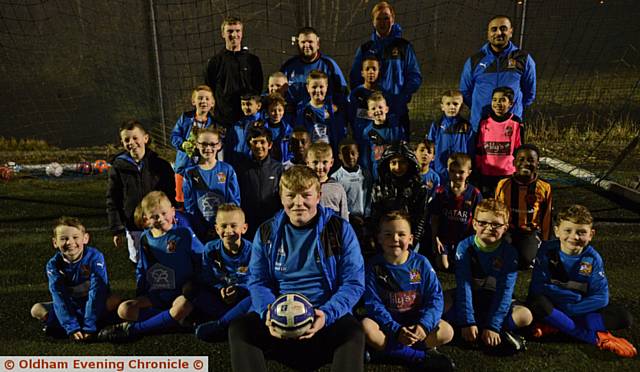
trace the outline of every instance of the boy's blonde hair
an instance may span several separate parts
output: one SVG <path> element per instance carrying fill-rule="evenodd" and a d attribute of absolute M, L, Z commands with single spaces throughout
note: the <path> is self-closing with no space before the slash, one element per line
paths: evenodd
<path fill-rule="evenodd" d="M 321 185 L 317 176 L 313 170 L 304 165 L 294 165 L 288 169 L 283 173 L 279 183 L 279 189 L 281 194 L 284 187 L 295 193 L 301 193 L 311 187 L 315 187 L 318 193 L 321 191 Z"/>
<path fill-rule="evenodd" d="M 400 210 L 392 210 L 386 212 L 382 214 L 378 222 L 378 230 L 380 230 L 383 223 L 399 220 L 403 220 L 407 222 L 411 229 L 411 219 L 409 215 L 405 212 Z"/>
<path fill-rule="evenodd" d="M 307 77 L 306 82 L 307 84 L 312 80 L 322 79 L 328 82 L 328 76 L 323 72 L 319 70 L 312 70 Z"/>
<path fill-rule="evenodd" d="M 462 93 L 458 90 L 454 90 L 450 89 L 451 90 L 446 90 L 442 93 L 441 97 L 443 98 L 447 97 L 451 98 L 458 97 L 463 98 L 463 97 Z"/>
<path fill-rule="evenodd" d="M 377 13 L 385 9 L 389 9 L 392 16 L 395 20 L 396 14 L 395 16 L 395 11 L 392 5 L 385 1 L 382 1 L 378 3 L 372 8 L 371 15 L 372 21 L 375 21 L 375 16 L 376 18 Z"/>
<path fill-rule="evenodd" d="M 472 166 L 472 161 L 470 156 L 468 154 L 462 153 L 457 152 L 450 155 L 447 161 L 447 167 L 448 169 L 450 165 L 454 164 L 461 168 L 468 167 L 470 170 Z"/>
<path fill-rule="evenodd" d="M 330 144 L 322 142 L 311 143 L 305 154 L 305 160 L 312 153 L 316 158 L 323 157 L 332 157 L 333 155 L 332 148 Z"/>
<path fill-rule="evenodd" d="M 237 17 L 231 16 L 230 17 L 226 17 L 223 21 L 221 25 L 221 32 L 224 32 L 224 27 L 228 25 L 235 25 L 239 24 L 243 29 L 243 23 L 241 19 Z"/>
<path fill-rule="evenodd" d="M 367 104 L 370 102 L 379 102 L 384 101 L 386 105 L 386 99 L 383 94 L 383 93 L 379 91 L 374 91 L 367 99 Z"/>
<path fill-rule="evenodd" d="M 226 213 L 237 212 L 241 214 L 243 219 L 245 219 L 245 214 L 241 207 L 235 204 L 231 203 L 224 203 L 218 207 L 216 216 L 219 216 L 221 212 L 222 213 Z"/>
<path fill-rule="evenodd" d="M 503 217 L 505 224 L 509 222 L 510 213 L 509 209 L 505 204 L 498 200 L 493 198 L 487 198 L 478 203 L 475 210 L 474 214 L 474 218 L 481 212 L 488 212 L 494 214 L 494 215 Z"/>
<path fill-rule="evenodd" d="M 282 72 L 281 71 L 278 71 L 274 72 L 269 75 L 269 79 L 274 78 L 282 78 L 287 79 L 286 75 Z"/>
<path fill-rule="evenodd" d="M 62 216 L 55 220 L 53 227 L 53 237 L 56 238 L 57 236 L 57 228 L 61 226 L 68 226 L 76 228 L 82 232 L 83 234 L 86 233 L 86 230 L 80 219 L 74 217 L 66 216 Z"/>
<path fill-rule="evenodd" d="M 207 85 L 202 84 L 204 85 L 199 85 L 194 88 L 191 95 L 192 100 L 195 99 L 196 96 L 198 92 L 202 90 L 211 93 L 213 101 L 214 100 L 216 99 L 213 96 L 213 92 L 211 88 Z"/>
<path fill-rule="evenodd" d="M 144 197 L 140 203 L 140 210 L 142 214 L 142 218 L 144 218 L 144 215 L 152 209 L 160 205 L 164 201 L 171 204 L 170 200 L 164 192 L 160 191 L 151 191 Z"/>
<path fill-rule="evenodd" d="M 577 204 L 575 204 L 565 208 L 558 213 L 556 221 L 558 226 L 562 221 L 568 221 L 574 223 L 574 224 L 591 225 L 593 224 L 593 217 L 587 207 Z"/>

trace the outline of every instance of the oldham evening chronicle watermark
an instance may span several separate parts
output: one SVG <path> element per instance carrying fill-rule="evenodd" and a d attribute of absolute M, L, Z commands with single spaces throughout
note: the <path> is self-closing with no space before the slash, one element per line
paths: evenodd
<path fill-rule="evenodd" d="M 197 372 L 208 371 L 208 356 L 202 356 L 0 356 L 0 371 L 90 371 L 95 372 L 154 371 L 193 371 Z"/>

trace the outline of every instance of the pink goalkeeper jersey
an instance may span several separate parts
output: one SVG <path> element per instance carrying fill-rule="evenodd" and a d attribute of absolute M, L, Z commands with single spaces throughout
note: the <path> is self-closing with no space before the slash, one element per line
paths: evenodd
<path fill-rule="evenodd" d="M 513 151 L 521 145 L 520 137 L 521 121 L 519 117 L 513 114 L 507 114 L 503 118 L 499 118 L 492 114 L 481 121 L 479 127 L 477 141 L 476 166 L 480 174 L 488 176 L 508 176 L 515 172 Z"/>

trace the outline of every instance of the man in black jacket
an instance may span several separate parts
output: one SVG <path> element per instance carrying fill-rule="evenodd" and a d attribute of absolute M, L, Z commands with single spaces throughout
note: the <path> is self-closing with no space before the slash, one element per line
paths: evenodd
<path fill-rule="evenodd" d="M 241 205 L 246 216 L 246 220 L 249 226 L 246 235 L 251 240 L 259 226 L 282 208 L 278 187 L 283 168 L 282 164 L 271 157 L 270 152 L 272 145 L 272 138 L 270 130 L 261 126 L 255 126 L 250 128 L 246 139 L 251 150 L 251 157 L 245 157 L 238 162 L 236 171 L 241 194 Z"/>
<path fill-rule="evenodd" d="M 263 75 L 261 63 L 258 57 L 250 53 L 247 47 L 242 47 L 243 25 L 241 19 L 230 17 L 224 20 L 221 26 L 222 36 L 225 42 L 225 48 L 210 59 L 205 72 L 205 83 L 213 89 L 215 101 L 214 117 L 227 128 L 237 121 L 243 116 L 240 105 L 240 94 L 244 91 L 262 91 L 263 81 Z"/>

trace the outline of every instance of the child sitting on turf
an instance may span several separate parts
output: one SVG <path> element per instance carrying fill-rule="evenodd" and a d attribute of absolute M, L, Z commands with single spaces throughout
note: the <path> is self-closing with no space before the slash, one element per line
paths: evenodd
<path fill-rule="evenodd" d="M 492 348 L 502 344 L 505 352 L 524 351 L 524 339 L 511 332 L 530 324 L 532 320 L 532 313 L 525 306 L 513 304 L 512 298 L 517 276 L 517 251 L 502 239 L 508 227 L 509 211 L 504 204 L 494 199 L 485 199 L 478 204 L 474 213 L 473 226 L 476 234 L 460 242 L 456 254 L 456 289 L 448 293 L 455 293 L 455 300 L 445 295 L 445 319 L 453 319 L 455 325 L 461 327 L 461 335 L 466 342 L 475 343 L 480 339 L 485 346 Z"/>
<path fill-rule="evenodd" d="M 512 175 L 515 170 L 513 153 L 521 144 L 521 138 L 520 134 L 522 123 L 521 119 L 509 111 L 513 105 L 514 99 L 514 91 L 508 87 L 499 87 L 493 90 L 491 106 L 491 112 L 480 121 L 477 137 L 476 158 L 475 165 L 479 173 L 480 184 L 483 195 L 488 196 L 493 196 L 498 182 L 502 178 Z"/>
<path fill-rule="evenodd" d="M 334 162 L 332 149 L 330 145 L 326 143 L 319 142 L 311 144 L 306 153 L 306 158 L 307 166 L 315 172 L 321 184 L 321 195 L 320 204 L 325 207 L 331 208 L 343 218 L 349 220 L 349 212 L 346 192 L 341 184 L 334 179 L 329 178 L 329 172 Z"/>
<path fill-rule="evenodd" d="M 470 155 L 473 160 L 474 153 L 475 137 L 470 123 L 459 114 L 463 104 L 463 98 L 461 92 L 453 90 L 448 90 L 443 93 L 441 101 L 441 108 L 443 115 L 437 122 L 433 121 L 426 139 L 434 142 L 435 148 L 434 170 L 438 173 L 443 183 L 448 178 L 447 171 L 447 162 L 451 154 L 456 153 L 462 153 Z"/>
<path fill-rule="evenodd" d="M 194 129 L 206 128 L 212 126 L 219 129 L 222 127 L 215 123 L 211 113 L 215 105 L 215 100 L 211 88 L 206 85 L 199 85 L 192 91 L 191 98 L 191 103 L 195 110 L 193 110 L 182 113 L 176 122 L 171 134 L 171 143 L 176 151 L 176 157 L 174 165 L 176 184 L 176 201 L 180 202 L 184 201 L 182 190 L 183 175 L 186 169 L 197 163 L 197 158 L 194 159 L 195 142 Z"/>
<path fill-rule="evenodd" d="M 52 242 L 53 246 L 58 252 L 47 262 L 46 269 L 49 289 L 53 302 L 37 303 L 31 308 L 31 315 L 45 324 L 44 329 L 46 335 L 54 337 L 67 337 L 71 340 L 78 342 L 88 342 L 94 340 L 97 331 L 108 322 L 110 313 L 115 315 L 115 311 L 121 301 L 118 296 L 110 293 L 109 283 L 106 264 L 103 254 L 97 249 L 87 245 L 89 241 L 89 236 L 80 220 L 72 217 L 61 217 L 54 223 Z"/>
<path fill-rule="evenodd" d="M 378 181 L 375 181 L 372 193 L 372 221 L 374 225 L 385 212 L 392 210 L 400 210 L 410 215 L 414 233 L 414 240 L 416 244 L 416 251 L 425 234 L 428 212 L 428 203 L 426 186 L 422 182 L 419 172 L 419 167 L 416 157 L 405 142 L 399 142 L 386 147 L 378 166 L 380 176 Z M 372 226 L 371 231 L 375 231 L 378 226 Z"/>
<path fill-rule="evenodd" d="M 154 190 L 163 191 L 174 204 L 175 200 L 175 181 L 173 169 L 170 164 L 147 147 L 150 138 L 142 124 L 133 119 L 122 124 L 119 129 L 119 135 L 124 151 L 116 155 L 109 170 L 106 201 L 109 225 L 113 235 L 113 242 L 116 247 L 121 247 L 126 237 L 126 241 L 130 260 L 136 264 L 140 248 L 139 243 L 142 231 L 136 226 L 134 219 L 134 211 L 145 195 Z"/>
<path fill-rule="evenodd" d="M 283 163 L 285 170 L 289 168 L 294 165 L 306 165 L 306 152 L 311 144 L 311 137 L 309 133 L 304 126 L 297 126 L 293 128 L 293 129 L 289 143 L 289 147 L 291 155 L 291 159 L 288 160 Z"/>
<path fill-rule="evenodd" d="M 579 205 L 573 205 L 559 212 L 554 230 L 557 240 L 544 242 L 539 250 L 535 263 L 530 286 L 528 302 L 536 321 L 532 335 L 537 338 L 559 331 L 585 343 L 596 345 L 599 349 L 610 351 L 622 357 L 633 358 L 638 354 L 636 348 L 625 339 L 613 336 L 609 331 L 630 328 L 632 321 L 631 314 L 621 306 L 609 302 L 609 289 L 602 258 L 590 243 L 595 233 L 592 215 L 586 207 Z"/>
<path fill-rule="evenodd" d="M 378 179 L 378 163 L 386 147 L 395 142 L 401 141 L 403 137 L 402 129 L 395 115 L 389 114 L 389 108 L 383 95 L 379 92 L 375 92 L 367 98 L 368 109 L 368 113 L 372 120 L 363 130 L 360 136 L 361 141 L 360 146 L 362 151 L 361 163 L 363 167 L 371 172 L 374 181 Z"/>
<path fill-rule="evenodd" d="M 154 332 L 165 332 L 176 328 L 192 311 L 191 299 L 196 296 L 192 281 L 200 262 L 200 258 L 204 248 L 191 229 L 174 226 L 175 210 L 164 192 L 154 191 L 145 196 L 141 203 L 145 230 L 142 236 L 140 256 L 136 269 L 136 298 L 125 301 L 118 306 L 118 315 L 126 322 L 103 328 L 98 335 L 98 341 L 118 342 L 127 341 Z"/>
<path fill-rule="evenodd" d="M 409 217 L 399 211 L 390 211 L 381 216 L 377 239 L 383 251 L 373 257 L 366 268 L 364 302 L 366 316 L 362 321 L 366 341 L 368 346 L 375 351 L 373 356 L 389 357 L 407 364 L 415 364 L 422 363 L 428 370 L 453 370 L 454 364 L 448 357 L 436 351 L 435 347 L 448 343 L 453 337 L 453 330 L 449 323 L 441 319 L 444 303 L 441 285 L 428 259 L 412 250 L 413 239 Z M 426 351 L 411 346 L 426 346 Z"/>
<path fill-rule="evenodd" d="M 261 96 L 255 92 L 245 92 L 241 97 L 241 107 L 242 111 L 245 116 L 237 122 L 232 125 L 224 139 L 224 149 L 225 161 L 230 165 L 234 166 L 243 158 L 250 156 L 250 151 L 246 139 L 246 135 L 249 127 L 262 120 L 262 114 L 260 110 L 262 106 Z"/>
<path fill-rule="evenodd" d="M 552 212 L 552 200 L 551 185 L 538 177 L 539 160 L 540 152 L 536 145 L 526 144 L 515 150 L 514 157 L 515 172 L 511 177 L 502 179 L 498 184 L 495 192 L 496 198 L 504 203 L 511 211 L 511 216 L 509 232 L 511 243 L 519 252 L 519 264 L 522 269 L 531 267 L 541 240 L 550 240 Z"/>
<path fill-rule="evenodd" d="M 317 70 L 312 70 L 307 77 L 307 91 L 310 97 L 310 101 L 298 107 L 296 118 L 296 125 L 301 125 L 305 127 L 311 136 L 312 143 L 321 142 L 330 143 L 336 153 L 337 151 L 337 146 L 346 133 L 346 130 L 342 113 L 338 111 L 337 106 L 333 104 L 331 100 L 326 97 L 328 86 L 328 77 L 324 72 Z"/>
<path fill-rule="evenodd" d="M 427 186 L 428 192 L 428 198 L 430 199 L 438 186 L 440 185 L 441 179 L 437 172 L 430 168 L 430 164 L 434 159 L 434 142 L 426 139 L 417 143 L 414 149 L 420 168 L 420 173 L 423 183 Z"/>
<path fill-rule="evenodd" d="M 196 144 L 199 155 L 199 164 L 186 170 L 183 187 L 185 212 L 189 215 L 198 238 L 206 243 L 214 238 L 214 225 L 218 206 L 224 203 L 240 203 L 240 191 L 236 174 L 233 168 L 225 162 L 217 160 L 216 156 L 222 145 L 219 131 L 214 128 L 208 128 L 197 131 Z"/>
<path fill-rule="evenodd" d="M 203 341 L 226 339 L 228 324 L 233 320 L 247 313 L 251 305 L 251 301 L 247 289 L 248 271 L 251 252 L 251 242 L 242 237 L 246 232 L 248 227 L 245 221 L 244 212 L 239 206 L 232 204 L 223 204 L 218 209 L 215 228 L 219 239 L 207 243 L 202 258 L 202 265 L 201 282 L 211 291 L 203 291 L 196 300 L 197 308 L 215 320 L 200 324 L 195 330 L 196 336 Z"/>
<path fill-rule="evenodd" d="M 354 139 L 357 143 L 361 142 L 361 136 L 365 127 L 370 124 L 372 118 L 369 116 L 368 101 L 369 96 L 377 90 L 377 85 L 380 69 L 380 61 L 373 55 L 367 57 L 363 60 L 361 74 L 364 80 L 363 84 L 353 89 L 349 95 L 348 118 Z"/>
<path fill-rule="evenodd" d="M 435 252 L 437 265 L 444 270 L 448 270 L 454 262 L 450 259 L 456 255 L 456 248 L 459 242 L 473 234 L 472 222 L 473 218 L 473 213 L 478 203 L 483 199 L 479 190 L 467 182 L 471 172 L 472 163 L 471 159 L 467 154 L 459 153 L 453 153 L 448 160 L 448 167 L 449 181 L 436 189 L 430 208 L 431 214 L 431 226 L 432 242 Z"/>
<path fill-rule="evenodd" d="M 284 162 L 290 159 L 292 155 L 289 150 L 289 143 L 290 137 L 293 131 L 289 121 L 285 119 L 286 105 L 285 99 L 279 93 L 272 93 L 267 98 L 268 102 L 267 106 L 268 110 L 268 118 L 265 127 L 271 131 L 272 142 L 273 144 L 271 155 L 274 159 L 280 162 Z"/>

